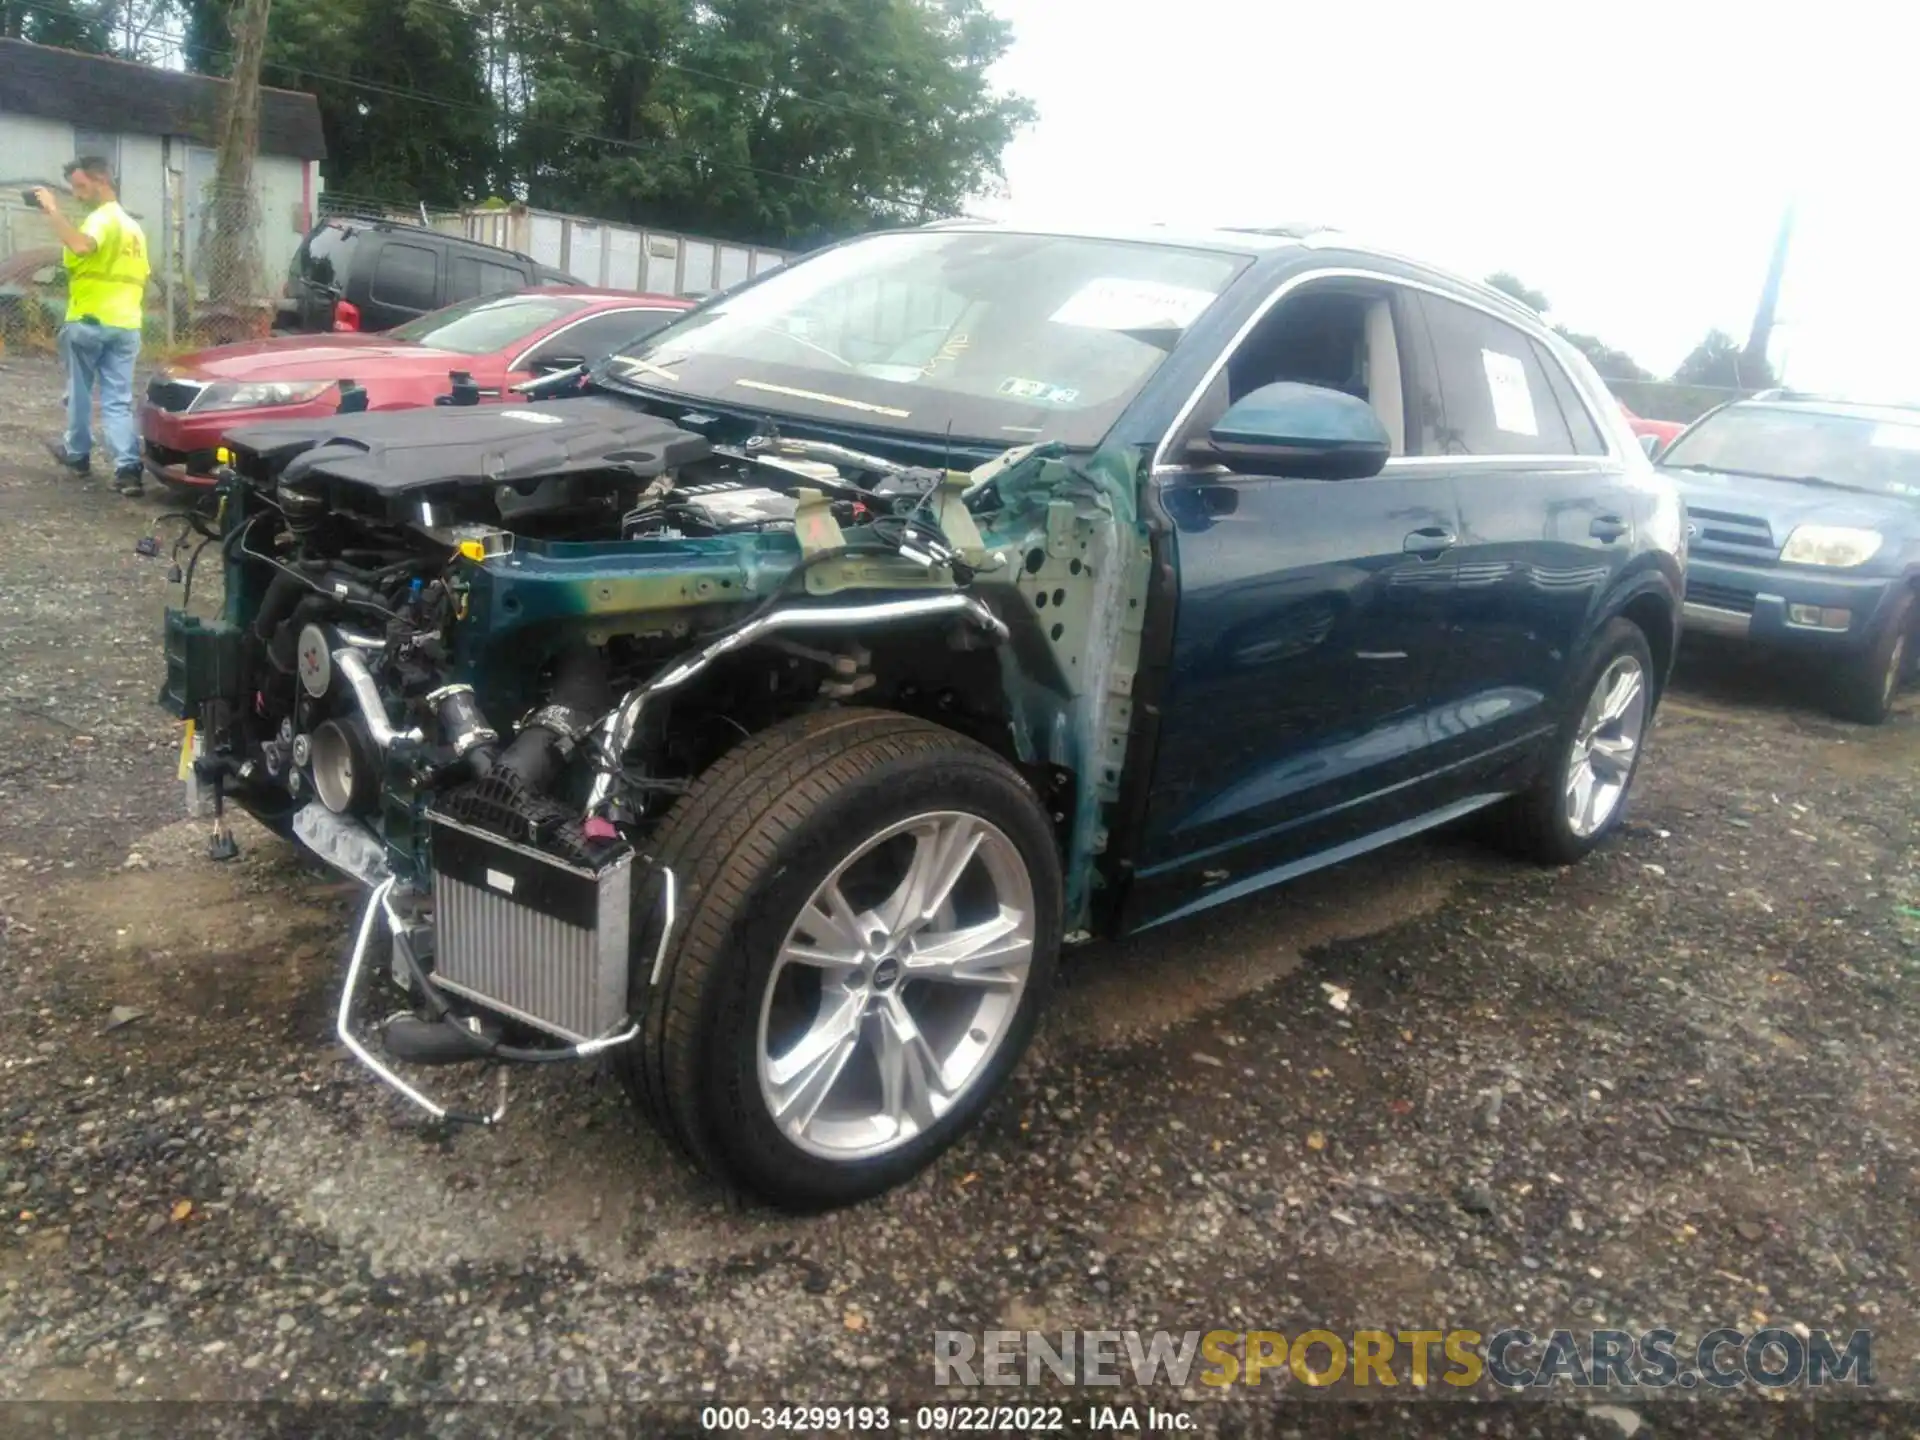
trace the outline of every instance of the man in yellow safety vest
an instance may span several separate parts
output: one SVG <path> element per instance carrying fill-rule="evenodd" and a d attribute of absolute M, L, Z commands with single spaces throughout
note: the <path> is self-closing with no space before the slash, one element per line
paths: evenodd
<path fill-rule="evenodd" d="M 91 416 L 94 394 L 98 392 L 104 438 L 112 453 L 117 491 L 136 496 L 143 492 L 140 438 L 133 412 L 133 378 L 140 347 L 149 264 L 146 239 L 140 225 L 119 205 L 110 166 L 99 156 L 80 156 L 63 169 L 72 194 L 91 211 L 77 228 L 60 213 L 55 196 L 43 188 L 35 196 L 62 242 L 70 292 L 61 343 L 67 364 L 67 430 L 64 439 L 48 442 L 55 459 L 77 475 L 91 470 Z"/>

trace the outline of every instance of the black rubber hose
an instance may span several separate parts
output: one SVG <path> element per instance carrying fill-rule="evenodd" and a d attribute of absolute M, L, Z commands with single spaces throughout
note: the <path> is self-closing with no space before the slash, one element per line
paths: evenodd
<path fill-rule="evenodd" d="M 604 653 L 595 648 L 580 644 L 561 655 L 548 704 L 568 711 L 576 719 L 575 736 L 538 724 L 526 726 L 500 756 L 497 768 L 515 777 L 529 792 L 545 795 L 565 761 L 565 746 L 613 706 L 613 700 Z"/>
<path fill-rule="evenodd" d="M 292 611 L 298 598 L 306 592 L 306 586 L 301 580 L 285 572 L 278 572 L 271 581 L 254 620 L 252 628 L 256 637 L 264 642 L 270 641 L 274 632 Z"/>

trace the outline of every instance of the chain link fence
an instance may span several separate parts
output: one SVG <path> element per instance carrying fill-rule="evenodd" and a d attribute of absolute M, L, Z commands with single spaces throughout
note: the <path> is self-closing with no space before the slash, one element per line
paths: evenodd
<path fill-rule="evenodd" d="M 31 352 L 52 351 L 64 316 L 66 299 L 61 243 L 49 220 L 38 208 L 26 205 L 17 186 L 0 193 L 0 349 Z"/>
<path fill-rule="evenodd" d="M 145 297 L 144 349 L 152 356 L 268 335 L 277 316 L 277 287 L 264 269 L 258 197 L 249 190 L 210 183 L 191 188 L 181 176 L 167 174 L 161 211 L 137 216 L 146 236 L 151 271 Z M 17 187 L 0 194 L 0 346 L 17 353 L 54 353 L 67 305 L 67 278 L 61 241 L 45 214 L 26 204 Z M 77 226 L 86 213 L 71 197 L 56 191 L 65 216 Z"/>
<path fill-rule="evenodd" d="M 260 201 L 256 189 L 212 182 L 189 200 L 192 214 L 183 221 L 188 234 L 179 252 L 188 257 L 187 278 L 193 299 L 187 319 L 193 344 L 221 344 L 268 336 L 274 324 L 278 301 L 262 258 Z"/>

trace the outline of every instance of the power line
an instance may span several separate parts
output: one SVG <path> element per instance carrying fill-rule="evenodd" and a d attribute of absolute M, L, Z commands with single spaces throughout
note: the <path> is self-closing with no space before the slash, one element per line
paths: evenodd
<path fill-rule="evenodd" d="M 507 120 L 511 124 L 585 141 L 642 152 L 663 152 L 671 159 L 687 159 L 710 167 L 747 173 L 801 185 L 842 190 L 856 200 L 879 205 L 919 207 L 921 200 L 852 189 L 826 177 L 806 176 L 719 158 L 689 148 L 685 143 L 627 139 L 579 129 L 525 115 L 514 115 L 496 106 L 455 100 L 410 89 L 318 70 L 286 62 L 266 60 L 264 67 L 289 75 L 328 82 L 371 93 L 445 109 Z M 200 55 L 232 59 L 234 51 L 193 43 L 187 35 L 149 29 L 146 37 L 178 46 L 184 51 L 190 46 Z M 71 12 L 57 10 L 40 0 L 10 0 L 15 7 L 65 17 Z"/>

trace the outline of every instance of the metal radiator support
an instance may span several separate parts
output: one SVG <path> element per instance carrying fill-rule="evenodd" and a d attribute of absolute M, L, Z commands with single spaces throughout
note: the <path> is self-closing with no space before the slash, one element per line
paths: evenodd
<path fill-rule="evenodd" d="M 345 1048 L 378 1079 L 436 1120 L 485 1127 L 498 1125 L 507 1110 L 507 1076 L 504 1067 L 499 1074 L 498 1098 L 492 1111 L 481 1113 L 448 1108 L 408 1083 L 379 1058 L 353 1029 L 352 1018 L 375 929 L 384 929 L 390 937 L 406 926 L 391 904 L 397 880 L 390 876 L 373 889 L 359 922 L 337 1012 L 336 1035 Z M 584 1060 L 632 1042 L 640 1033 L 640 1023 L 628 1016 L 623 1024 L 598 1037 L 542 1053 L 541 1059 Z M 661 932 L 650 974 L 659 976 L 677 923 L 677 881 L 671 868 L 662 865 Z M 430 977 L 416 974 L 418 980 L 430 984 Z"/>
<path fill-rule="evenodd" d="M 655 696 L 686 683 L 722 656 L 779 631 L 829 626 L 848 630 L 947 616 L 966 619 L 1003 643 L 1011 636 L 1008 627 L 979 598 L 955 591 L 920 597 L 844 605 L 796 606 L 776 609 L 727 632 L 669 666 L 649 682 L 630 691 L 595 727 L 593 746 L 595 774 L 584 811 L 589 817 L 602 809 L 612 797 L 623 760 L 637 733 L 647 703 Z"/>

